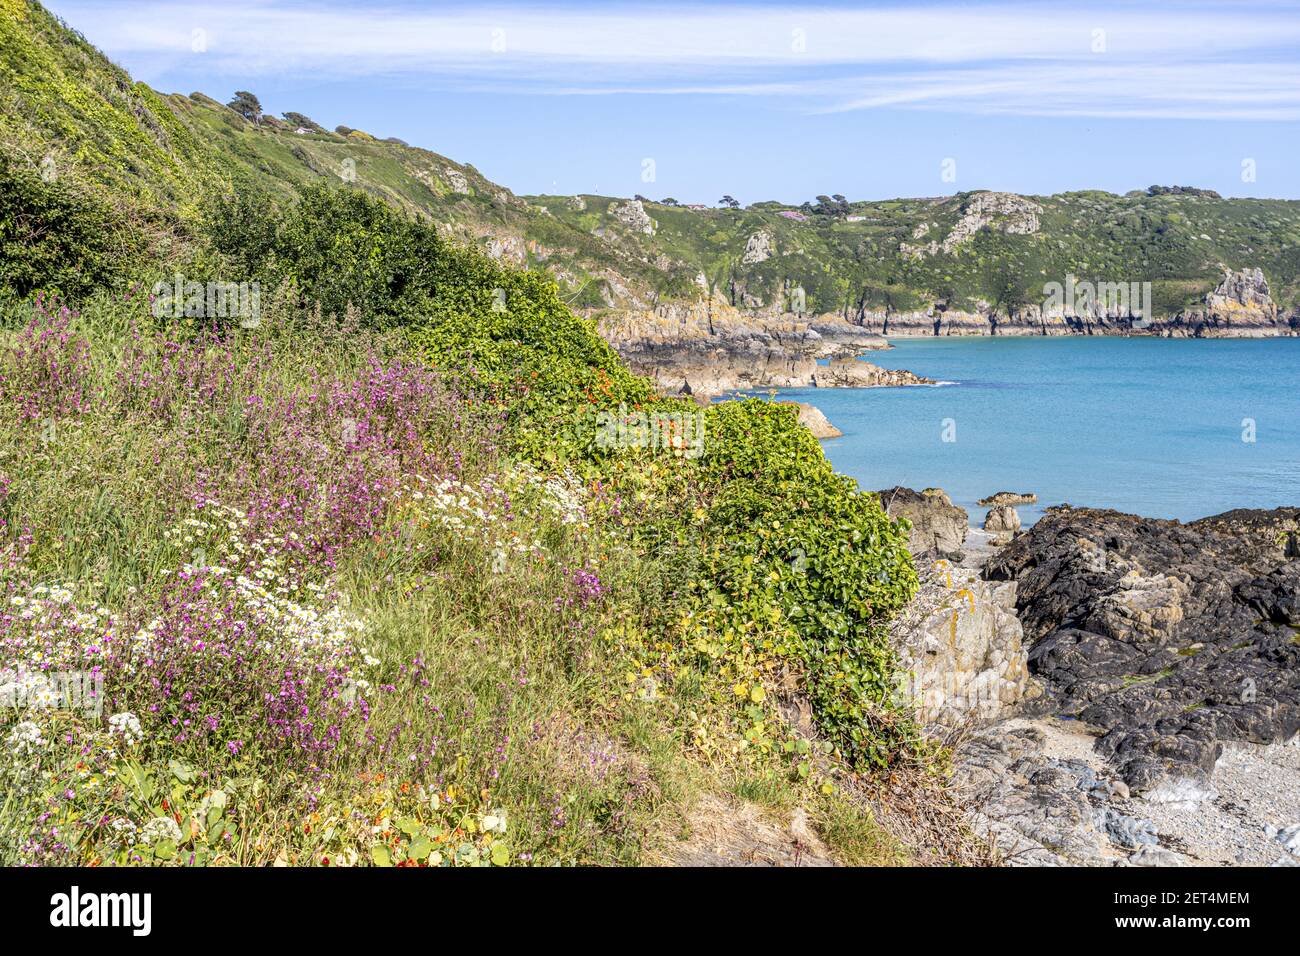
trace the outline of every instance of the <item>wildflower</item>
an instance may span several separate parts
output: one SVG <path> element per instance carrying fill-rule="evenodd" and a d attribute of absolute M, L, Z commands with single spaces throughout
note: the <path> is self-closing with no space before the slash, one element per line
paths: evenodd
<path fill-rule="evenodd" d="M 182 837 L 180 827 L 172 817 L 159 816 L 152 819 L 141 829 L 140 838 L 141 842 L 147 845 L 152 845 L 163 840 L 169 840 L 173 842 L 179 842 Z"/>
<path fill-rule="evenodd" d="M 129 746 L 139 742 L 144 737 L 138 718 L 130 712 L 123 712 L 111 716 L 109 720 L 110 733 L 122 737 L 125 743 Z"/>
<path fill-rule="evenodd" d="M 17 724 L 7 738 L 7 745 L 11 752 L 19 756 L 23 756 L 43 750 L 46 744 L 39 726 L 32 721 L 25 721 Z"/>

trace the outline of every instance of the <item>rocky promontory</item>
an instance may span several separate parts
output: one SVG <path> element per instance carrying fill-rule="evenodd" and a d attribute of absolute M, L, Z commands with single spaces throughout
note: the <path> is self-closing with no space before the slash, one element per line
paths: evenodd
<path fill-rule="evenodd" d="M 787 404 L 794 405 L 798 410 L 798 421 L 807 428 L 819 440 L 841 437 L 843 433 L 831 423 L 821 411 L 813 405 L 802 402 L 782 402 L 778 404 Z"/>
<path fill-rule="evenodd" d="M 909 518 L 922 589 L 892 633 L 921 720 L 947 728 L 977 725 L 957 748 L 954 783 L 965 796 L 975 828 L 992 840 L 1008 863 L 1039 865 L 1300 865 L 1300 513 L 1300 508 L 1234 511 L 1184 524 L 1101 510 L 1056 507 L 971 571 L 971 547 L 962 563 L 942 556 L 962 545 L 948 523 L 966 515 L 936 493 L 893 489 L 878 493 L 892 516 Z M 1007 493 L 986 501 L 1026 497 Z"/>
<path fill-rule="evenodd" d="M 600 331 L 632 369 L 651 378 L 663 393 L 707 396 L 763 388 L 810 387 L 871 387 L 932 384 L 930 380 L 902 370 L 890 370 L 856 359 L 865 352 L 890 348 L 886 340 L 836 316 L 824 316 L 814 320 L 793 314 L 754 316 L 736 309 L 715 295 L 688 305 L 665 305 L 650 311 L 627 311 L 605 315 L 600 321 Z"/>
<path fill-rule="evenodd" d="M 1300 508 L 1233 512 L 1185 524 L 1111 512 L 1063 507 L 1054 509 L 994 557 L 984 570 L 987 579 L 1018 582 L 1017 611 L 1031 645 L 1030 662 L 1053 709 L 1105 730 L 1097 745 L 1135 792 L 1177 780 L 1207 781 L 1228 740 L 1268 744 L 1290 740 L 1300 729 L 1300 564 L 1293 541 L 1300 526 Z"/>

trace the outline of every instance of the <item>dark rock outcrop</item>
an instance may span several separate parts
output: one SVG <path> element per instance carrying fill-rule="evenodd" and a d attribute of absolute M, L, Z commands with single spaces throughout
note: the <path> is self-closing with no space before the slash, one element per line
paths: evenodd
<path fill-rule="evenodd" d="M 1049 708 L 1105 729 L 1097 749 L 1112 759 L 1134 792 L 1152 788 L 1167 777 L 1204 779 L 1212 770 L 1226 740 L 1266 743 L 1288 740 L 1300 729 L 1300 565 L 1293 550 L 1300 510 L 1236 511 L 1184 524 L 1101 510 L 1055 508 L 988 562 L 985 577 L 1018 582 L 1017 606 L 1028 643 L 1030 668 L 1043 683 Z"/>

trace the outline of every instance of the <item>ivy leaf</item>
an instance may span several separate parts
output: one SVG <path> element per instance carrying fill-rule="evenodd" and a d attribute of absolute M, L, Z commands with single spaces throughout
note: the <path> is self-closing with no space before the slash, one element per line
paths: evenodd
<path fill-rule="evenodd" d="M 375 844 L 371 849 L 371 859 L 375 866 L 380 867 L 392 867 L 392 859 L 391 854 L 387 846 L 383 844 Z"/>

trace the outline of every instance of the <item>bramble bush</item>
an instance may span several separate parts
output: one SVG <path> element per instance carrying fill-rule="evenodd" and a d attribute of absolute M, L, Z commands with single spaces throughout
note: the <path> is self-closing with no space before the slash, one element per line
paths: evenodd
<path fill-rule="evenodd" d="M 37 167 L 0 147 L 0 297 L 25 297 L 39 290 L 78 298 L 105 284 L 119 280 L 125 272 L 124 265 L 138 249 L 119 215 L 102 199 L 63 180 L 45 181 Z"/>

